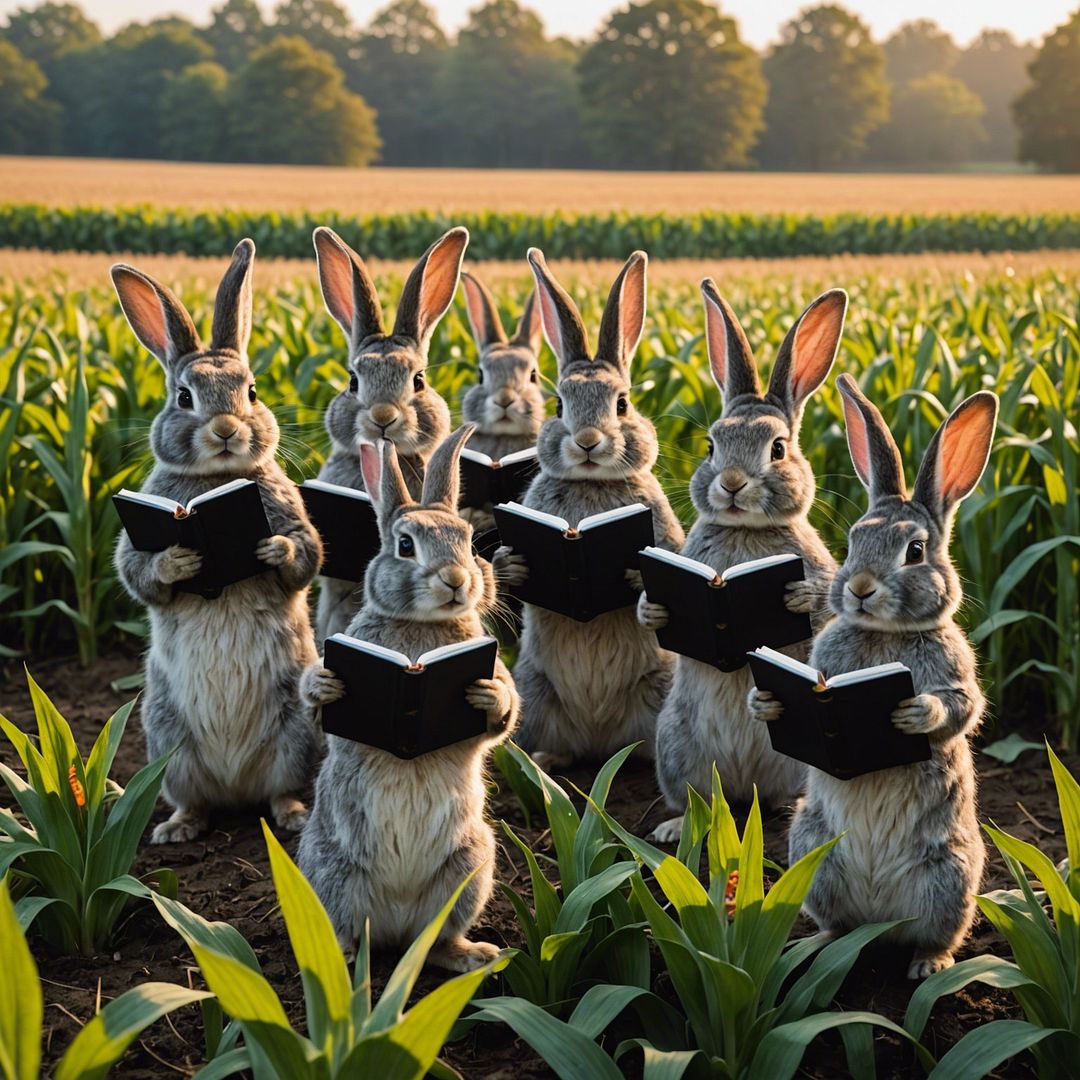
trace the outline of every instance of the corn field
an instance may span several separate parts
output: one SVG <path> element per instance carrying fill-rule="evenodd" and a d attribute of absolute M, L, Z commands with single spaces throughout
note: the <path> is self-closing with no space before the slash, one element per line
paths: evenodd
<path fill-rule="evenodd" d="M 760 359 L 768 363 L 795 316 L 820 288 L 843 283 L 853 299 L 836 370 L 851 371 L 888 420 L 905 457 L 909 481 L 936 425 L 961 399 L 980 387 L 996 390 L 1003 400 L 997 442 L 979 491 L 962 505 L 952 547 L 967 593 L 961 617 L 982 656 L 982 673 L 1000 726 L 1046 725 L 1074 747 L 1080 734 L 1080 513 L 1077 402 L 1080 395 L 1080 304 L 1073 276 L 1047 271 L 922 285 L 918 278 L 875 274 L 838 282 L 760 273 L 721 281 Z M 137 487 L 149 468 L 148 430 L 162 397 L 164 380 L 156 362 L 138 347 L 109 289 L 3 283 L 0 287 L 0 643 L 3 657 L 53 655 L 68 649 L 88 665 L 113 642 L 146 633 L 141 614 L 119 587 L 110 561 L 118 523 L 109 498 L 122 487 Z M 282 430 L 282 456 L 295 480 L 314 475 L 326 451 L 321 412 L 345 381 L 344 340 L 325 312 L 312 275 L 256 294 L 255 327 L 250 352 L 262 399 L 275 408 Z M 656 422 L 661 444 L 659 472 L 677 510 L 689 524 L 688 480 L 704 451 L 707 425 L 719 413 L 720 396 L 708 375 L 696 281 L 654 287 L 636 367 L 637 405 Z M 809 403 L 801 440 L 819 481 L 813 520 L 836 555 L 843 556 L 846 528 L 862 511 L 866 500 L 848 459 L 838 394 L 831 382 Z M 432 345 L 431 383 L 456 407 L 472 378 L 473 347 L 463 309 L 454 308 L 442 322 Z M 223 214 L 206 234 L 181 235 L 192 223 L 174 222 L 183 246 L 222 247 L 217 230 L 240 236 L 250 225 Z M 418 229 L 428 238 L 439 230 L 430 217 L 418 218 L 399 235 L 389 223 L 387 237 L 416 254 Z M 604 293 L 599 285 L 580 283 L 575 292 L 588 324 L 597 326 Z M 212 293 L 180 284 L 177 291 L 207 330 Z M 311 245 L 304 220 L 266 216 L 286 246 L 293 235 Z M 530 283 L 523 277 L 498 289 L 508 312 L 519 312 Z M 515 229 L 490 239 L 486 222 L 476 232 L 479 244 L 525 244 Z M 636 241 L 627 228 L 617 228 L 602 243 L 624 254 Z M 385 295 L 396 296 L 401 282 L 383 281 Z M 665 234 L 668 243 L 688 234 L 675 226 Z M 546 350 L 541 364 L 554 377 L 554 360 Z M 103 214 L 86 234 L 109 227 Z M 522 216 L 520 236 L 533 226 Z M 1080 219 L 1062 218 L 1074 232 Z"/>

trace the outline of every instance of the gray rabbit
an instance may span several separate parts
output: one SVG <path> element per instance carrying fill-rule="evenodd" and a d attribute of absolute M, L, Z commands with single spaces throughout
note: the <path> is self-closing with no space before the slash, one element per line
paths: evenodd
<path fill-rule="evenodd" d="M 380 302 L 373 282 L 361 258 L 329 228 L 319 227 L 313 233 L 322 292 L 327 310 L 347 335 L 350 383 L 329 405 L 324 421 L 331 440 L 331 451 L 318 476 L 326 482 L 364 490 L 359 454 L 359 444 L 387 437 L 396 445 L 407 486 L 414 497 L 420 494 L 426 460 L 450 430 L 449 406 L 427 382 L 428 350 L 434 329 L 453 300 L 469 235 L 465 228 L 452 228 L 429 248 L 413 268 L 403 288 L 391 334 L 386 334 Z M 322 577 L 316 620 L 318 641 L 344 629 L 359 607 L 362 593 L 355 583 Z"/>
<path fill-rule="evenodd" d="M 763 393 L 749 344 L 732 310 L 708 278 L 702 282 L 710 367 L 723 396 L 723 415 L 711 427 L 707 454 L 690 481 L 690 494 L 698 515 L 682 553 L 721 572 L 736 563 L 783 553 L 795 553 L 803 557 L 806 581 L 793 584 L 785 601 L 792 610 L 816 614 L 823 609 L 836 564 L 806 517 L 816 494 L 813 472 L 798 445 L 804 401 L 824 382 L 834 361 L 845 319 L 848 295 L 838 288 L 821 295 L 806 308 L 781 344 L 767 390 Z M 745 701 L 753 681 L 748 666 L 731 672 L 680 655 L 671 691 L 658 718 L 656 755 L 658 780 L 670 809 L 683 813 L 688 785 L 707 793 L 714 761 L 730 797 L 749 802 L 755 785 L 764 801 L 775 804 L 794 798 L 802 789 L 805 767 L 772 750 L 767 731 L 753 720 Z M 638 611 L 642 625 L 657 630 L 667 622 L 667 611 L 641 594 Z M 662 823 L 652 834 L 660 842 L 676 841 L 682 828 L 680 815 Z M 783 650 L 804 661 L 811 647 L 808 640 Z"/>
<path fill-rule="evenodd" d="M 960 581 L 948 553 L 954 510 L 979 482 L 991 448 L 999 404 L 996 395 L 981 390 L 961 403 L 935 433 L 926 451 L 910 498 L 906 493 L 901 455 L 877 408 L 865 398 L 849 375 L 839 378 L 850 450 L 858 475 L 869 491 L 869 510 L 850 528 L 848 556 L 833 581 L 829 602 L 837 617 L 816 637 L 810 661 L 827 676 L 884 663 L 902 662 L 911 669 L 916 696 L 899 704 L 891 719 L 902 732 L 928 734 L 933 752 L 928 762 L 879 771 L 846 782 L 809 768 L 806 793 L 796 807 L 788 842 L 792 862 L 840 833 L 844 835 L 819 868 L 806 902 L 806 910 L 824 930 L 840 932 L 867 922 L 908 919 L 892 936 L 915 950 L 907 975 L 918 980 L 950 965 L 972 922 L 986 854 L 976 815 L 976 781 L 969 740 L 980 725 L 985 706 L 971 645 L 953 619 L 962 599 Z M 749 702 L 760 719 L 774 719 L 783 710 L 770 694 L 753 690 Z"/>
<path fill-rule="evenodd" d="M 470 970 L 497 954 L 496 946 L 464 937 L 489 899 L 493 882 L 495 838 L 485 816 L 484 762 L 490 749 L 509 735 L 518 719 L 519 703 L 512 677 L 499 659 L 492 679 L 479 680 L 466 691 L 469 703 L 486 713 L 488 735 L 403 761 L 388 753 L 329 734 L 328 753 L 318 777 L 313 813 L 299 843 L 298 862 L 330 914 L 343 949 L 353 951 L 365 918 L 371 918 L 372 944 L 407 945 L 427 925 L 467 874 L 480 868 L 456 905 L 431 956 L 432 962 L 454 970 Z M 383 548 L 367 568 L 364 605 L 347 630 L 350 635 L 415 657 L 431 649 L 482 635 L 482 617 L 496 600 L 491 565 L 472 554 L 472 528 L 457 515 L 459 453 L 473 427 L 464 426 L 443 442 L 429 461 L 420 502 L 412 501 L 391 442 L 362 446 L 364 473 L 378 511 Z M 302 679 L 302 694 L 315 707 L 339 698 L 345 689 L 333 673 L 315 664 Z"/>
<path fill-rule="evenodd" d="M 596 354 L 592 354 L 577 306 L 547 268 L 542 252 L 534 248 L 527 253 L 535 278 L 545 334 L 559 362 L 556 415 L 543 423 L 538 442 L 540 471 L 522 500 L 526 506 L 561 516 L 574 524 L 586 516 L 636 502 L 651 507 L 656 546 L 678 550 L 684 533 L 652 471 L 659 448 L 652 423 L 636 411 L 631 400 L 630 363 L 642 333 L 645 315 L 647 255 L 632 253 L 613 285 L 602 317 Z M 521 744 L 549 769 L 580 757 L 603 758 L 637 739 L 652 750 L 656 717 L 670 684 L 673 657 L 657 646 L 655 634 L 639 626 L 633 608 L 609 612 L 585 624 L 533 605 L 525 605 L 520 656 L 514 672 L 522 699 Z M 529 571 L 522 558 L 503 546 L 495 556 L 497 577 L 508 584 L 524 581 Z M 630 571 L 627 578 L 640 590 L 640 571 Z"/>
<path fill-rule="evenodd" d="M 463 272 L 461 276 L 468 316 L 478 351 L 477 383 L 469 388 L 462 400 L 462 420 L 476 425 L 476 432 L 468 446 L 495 459 L 534 446 L 546 413 L 537 358 L 543 336 L 535 290 L 530 296 L 512 338 L 508 338 L 493 297 L 485 285 L 471 273 Z M 478 532 L 491 528 L 495 522 L 490 507 L 481 508 L 463 507 L 462 513 Z"/>
<path fill-rule="evenodd" d="M 151 631 L 141 716 L 150 759 L 175 750 L 167 766 L 162 793 L 175 812 L 152 832 L 155 843 L 191 840 L 205 828 L 211 807 L 269 800 L 277 824 L 296 831 L 308 814 L 296 795 L 309 781 L 319 743 L 312 708 L 299 700 L 299 675 L 317 658 L 307 612 L 307 590 L 322 557 L 320 540 L 307 518 L 296 488 L 275 460 L 279 429 L 271 411 L 259 400 L 246 354 L 252 323 L 252 240 L 240 242 L 217 293 L 209 348 L 202 345 L 187 310 L 171 291 L 128 265 L 116 264 L 110 272 L 124 312 L 139 341 L 163 363 L 166 375 L 166 402 L 150 429 L 155 465 L 142 491 L 183 503 L 236 477 L 256 481 L 273 534 L 256 548 L 266 572 L 229 586 L 213 601 L 173 588 L 199 571 L 202 557 L 197 551 L 174 546 L 155 554 L 135 550 L 123 533 L 114 556 L 120 578 L 129 593 L 148 607 Z"/>

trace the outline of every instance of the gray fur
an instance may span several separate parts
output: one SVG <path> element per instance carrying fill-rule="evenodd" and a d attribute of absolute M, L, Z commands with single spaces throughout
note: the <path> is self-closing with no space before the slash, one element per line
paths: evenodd
<path fill-rule="evenodd" d="M 953 618 L 961 599 L 960 583 L 947 552 L 953 508 L 977 483 L 991 445 L 998 399 L 983 390 L 958 407 L 934 437 L 922 465 L 937 479 L 921 489 L 933 495 L 928 503 L 887 490 L 904 484 L 890 474 L 898 452 L 893 444 L 868 457 L 859 441 L 868 430 L 891 443 L 886 425 L 849 376 L 838 379 L 848 419 L 857 426 L 852 456 L 861 458 L 863 479 L 872 493 L 868 510 L 851 529 L 848 557 L 833 581 L 829 602 L 837 618 L 816 638 L 810 662 L 829 675 L 897 660 L 911 668 L 916 697 L 900 704 L 892 719 L 901 730 L 928 733 L 932 748 L 931 761 L 873 773 L 845 783 L 810 768 L 805 796 L 796 807 L 789 840 L 792 861 L 840 833 L 846 833 L 820 867 L 807 900 L 807 910 L 823 929 L 842 931 L 866 922 L 911 918 L 893 937 L 915 947 L 909 977 L 920 978 L 950 965 L 974 918 L 974 895 L 981 883 L 985 854 L 976 814 L 976 783 L 969 739 L 979 728 L 985 706 L 971 646 Z M 921 561 L 909 562 L 912 540 L 926 543 Z M 887 483 L 873 473 L 877 461 L 888 473 Z"/>
<path fill-rule="evenodd" d="M 605 357 L 589 360 L 585 331 L 575 305 L 550 274 L 540 252 L 533 248 L 528 254 L 536 279 L 546 335 L 559 361 L 558 393 L 563 415 L 549 418 L 541 428 L 538 444 L 540 470 L 523 499 L 525 505 L 562 516 L 573 523 L 590 514 L 639 501 L 651 508 L 656 545 L 677 550 L 683 540 L 682 530 L 652 470 L 659 450 L 653 425 L 636 411 L 630 399 L 630 359 L 644 320 L 646 256 L 639 252 L 632 255 L 613 287 L 605 317 Z M 522 699 L 521 745 L 555 763 L 580 757 L 603 758 L 634 740 L 653 741 L 656 716 L 669 685 L 673 658 L 657 646 L 655 634 L 638 625 L 633 609 L 610 612 L 585 624 L 526 604 L 520 655 L 514 672 Z M 523 570 L 518 557 L 504 547 L 495 557 L 500 578 Z"/>
<path fill-rule="evenodd" d="M 476 425 L 476 433 L 470 441 L 470 447 L 495 459 L 534 446 L 545 415 L 544 395 L 541 388 L 538 358 L 541 337 L 540 314 L 535 291 L 531 295 L 512 338 L 507 338 L 493 297 L 480 280 L 468 273 L 462 273 L 462 282 L 466 296 L 468 313 L 478 351 L 478 381 L 466 391 L 462 401 L 462 420 Z M 494 520 L 490 505 L 482 508 L 464 508 L 462 512 L 478 532 L 491 528 Z"/>
<path fill-rule="evenodd" d="M 340 485 L 365 489 L 359 457 L 359 444 L 387 437 L 395 444 L 404 476 L 414 497 L 419 497 L 427 458 L 450 431 L 450 412 L 445 400 L 427 384 L 428 350 L 432 332 L 454 297 L 468 235 L 464 228 L 451 229 L 428 249 L 410 273 L 400 300 L 393 332 L 387 336 L 375 287 L 361 258 L 328 228 L 319 227 L 314 234 L 322 290 L 328 310 L 348 334 L 350 384 L 331 401 L 324 421 L 332 446 L 318 478 Z M 360 605 L 363 590 L 354 583 L 323 577 L 321 581 L 316 623 L 318 641 L 344 629 Z"/>
<path fill-rule="evenodd" d="M 177 748 L 166 770 L 162 793 L 176 812 L 154 830 L 154 842 L 190 839 L 205 825 L 210 808 L 269 800 L 279 824 L 299 829 L 307 813 L 293 794 L 307 784 L 319 744 L 312 709 L 299 700 L 298 679 L 316 656 L 307 610 L 307 590 L 321 559 L 321 545 L 293 485 L 274 459 L 279 433 L 270 409 L 248 397 L 255 380 L 243 351 L 251 326 L 251 240 L 241 242 L 219 291 L 213 324 L 215 347 L 203 349 L 180 302 L 165 289 L 130 267 L 116 266 L 112 272 L 121 303 L 139 339 L 164 361 L 167 399 L 150 430 L 156 464 L 143 490 L 184 502 L 237 476 L 256 480 L 273 534 L 258 550 L 268 569 L 259 576 L 227 587 L 214 601 L 174 590 L 173 584 L 198 572 L 198 553 L 175 547 L 156 554 L 136 551 L 122 532 L 114 559 L 128 593 L 148 607 L 151 631 L 141 716 L 150 758 Z M 177 347 L 185 325 L 191 328 L 183 354 Z M 192 393 L 191 408 L 179 405 L 181 389 Z"/>
<path fill-rule="evenodd" d="M 807 584 L 787 599 L 793 610 L 816 612 L 823 604 L 836 563 L 806 518 L 815 496 L 814 474 L 798 446 L 802 404 L 828 375 L 842 329 L 847 294 L 835 289 L 812 303 L 789 332 L 767 391 L 763 394 L 748 341 L 732 310 L 719 295 L 711 278 L 703 282 L 710 367 L 724 397 L 722 416 L 710 428 L 710 450 L 690 480 L 690 494 L 698 515 L 682 553 L 721 571 L 739 562 L 789 552 L 803 556 Z M 749 802 L 756 786 L 763 801 L 776 805 L 792 800 L 802 789 L 804 766 L 772 750 L 766 729 L 751 716 L 745 700 L 753 682 L 747 667 L 729 673 L 680 655 L 677 660 L 672 690 L 657 721 L 657 776 L 669 808 L 680 813 L 685 809 L 687 784 L 707 793 L 714 761 L 730 798 Z M 808 313 L 829 311 L 828 334 L 812 349 L 791 348 Z M 645 625 L 661 625 L 667 614 L 643 595 L 638 609 Z M 682 819 L 675 818 L 657 828 L 657 839 L 677 839 Z M 808 640 L 783 650 L 805 661 L 810 645 Z M 777 439 L 783 441 L 784 457 L 773 461 L 772 449 Z M 797 375 L 803 378 L 798 393 L 790 389 Z"/>
<path fill-rule="evenodd" d="M 440 965 L 464 971 L 490 958 L 497 950 L 490 944 L 469 942 L 464 936 L 479 916 L 492 890 L 495 853 L 494 833 L 485 819 L 484 765 L 488 751 L 512 731 L 520 708 L 512 678 L 500 659 L 493 680 L 483 680 L 470 690 L 487 709 L 488 735 L 407 761 L 348 740 L 328 735 L 328 755 L 319 774 L 313 811 L 298 848 L 298 862 L 328 910 L 343 948 L 352 949 L 366 917 L 371 919 L 372 944 L 406 946 L 434 916 L 468 872 L 479 870 L 451 914 L 431 958 Z M 402 497 L 397 479 L 373 485 L 384 538 L 382 552 L 370 563 L 365 582 L 365 603 L 347 629 L 350 635 L 416 656 L 430 649 L 482 635 L 482 617 L 496 599 L 491 564 L 472 555 L 472 528 L 454 513 L 458 454 L 472 428 L 463 427 L 435 453 L 427 486 L 432 501 L 417 503 Z M 342 688 L 332 673 L 316 665 L 304 677 L 304 694 L 316 707 L 339 696 Z M 394 445 L 380 442 L 384 473 L 395 468 Z M 400 537 L 409 535 L 415 546 L 414 558 L 398 555 Z M 375 451 L 366 446 L 367 466 Z"/>

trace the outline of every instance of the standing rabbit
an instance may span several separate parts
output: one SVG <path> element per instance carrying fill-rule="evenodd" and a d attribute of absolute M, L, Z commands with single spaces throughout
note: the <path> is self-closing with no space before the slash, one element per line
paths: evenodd
<path fill-rule="evenodd" d="M 762 391 L 755 363 L 742 327 L 709 278 L 702 281 L 710 367 L 724 398 L 722 416 L 711 427 L 707 454 L 690 481 L 690 494 L 698 515 L 682 553 L 721 572 L 737 563 L 785 552 L 802 556 L 807 580 L 792 584 L 785 600 L 790 610 L 815 613 L 823 607 L 836 564 L 806 517 L 816 494 L 813 473 L 798 444 L 804 402 L 822 384 L 831 369 L 843 329 L 848 296 L 840 289 L 826 292 L 807 307 L 782 342 L 766 393 Z M 670 808 L 682 814 L 688 785 L 707 793 L 714 761 L 730 797 L 750 801 L 756 784 L 763 799 L 774 804 L 794 798 L 802 789 L 806 767 L 772 750 L 767 731 L 752 718 L 745 701 L 753 679 L 747 666 L 728 672 L 680 655 L 671 691 L 658 718 L 656 755 L 658 780 Z M 642 625 L 657 630 L 667 622 L 667 611 L 641 594 L 638 611 Z M 663 822 L 652 835 L 664 843 L 679 838 L 682 816 Z M 810 648 L 808 640 L 783 650 L 804 661 Z"/>
<path fill-rule="evenodd" d="M 969 740 L 979 727 L 985 707 L 972 648 L 953 618 L 962 600 L 960 580 L 947 554 L 954 510 L 980 481 L 990 451 L 999 404 L 996 395 L 981 390 L 961 403 L 934 434 L 919 469 L 911 497 L 907 497 L 900 453 L 877 408 L 862 395 L 853 379 L 844 374 L 839 378 L 852 461 L 869 494 L 869 509 L 850 529 L 848 555 L 833 582 L 829 603 L 837 616 L 815 640 L 810 662 L 827 676 L 893 661 L 910 667 L 916 696 L 899 703 L 891 719 L 902 732 L 928 734 L 933 754 L 929 761 L 870 773 L 846 782 L 809 768 L 806 793 L 796 807 L 788 841 L 791 861 L 843 832 L 844 836 L 821 864 L 807 897 L 806 910 L 824 930 L 840 932 L 868 922 L 910 919 L 893 932 L 892 939 L 915 948 L 907 976 L 918 980 L 948 966 L 971 926 L 986 855 L 976 815 L 976 781 Z M 753 690 L 749 704 L 763 721 L 780 716 L 781 706 L 770 694 Z"/>
<path fill-rule="evenodd" d="M 499 951 L 490 943 L 469 941 L 465 937 L 492 893 L 495 837 L 485 817 L 484 763 L 489 750 L 512 731 L 520 708 L 513 680 L 499 659 L 492 679 L 479 680 L 466 692 L 470 704 L 486 713 L 488 734 L 407 760 L 334 735 L 327 736 L 328 753 L 319 775 L 311 818 L 299 844 L 298 861 L 330 915 L 342 946 L 352 952 L 366 917 L 371 919 L 372 944 L 407 945 L 427 925 L 468 873 L 480 868 L 457 903 L 430 958 L 453 970 L 467 970 L 489 960 Z M 429 650 L 482 635 L 481 616 L 496 600 L 491 565 L 472 554 L 472 528 L 457 515 L 459 453 L 473 429 L 466 425 L 441 444 L 429 462 L 420 502 L 411 499 L 391 442 L 362 446 L 364 475 L 377 506 L 383 546 L 366 573 L 364 605 L 347 630 L 350 635 L 415 657 Z M 315 664 L 304 676 L 301 691 L 314 707 L 339 699 L 345 688 L 332 672 Z"/>
<path fill-rule="evenodd" d="M 479 279 L 466 272 L 461 275 L 469 320 L 478 350 L 477 383 L 466 392 L 462 402 L 463 420 L 476 425 L 476 433 L 470 441 L 470 448 L 496 459 L 534 446 L 545 414 L 538 362 L 542 331 L 535 291 L 531 294 L 512 338 L 508 339 L 492 294 Z M 463 508 L 462 513 L 478 532 L 491 528 L 495 522 L 490 507 L 480 508 Z"/>
<path fill-rule="evenodd" d="M 542 252 L 534 248 L 527 254 L 536 280 L 545 334 L 559 362 L 556 415 L 545 421 L 538 440 L 539 470 L 522 501 L 527 507 L 561 516 L 573 524 L 589 515 L 640 501 L 652 509 L 655 545 L 676 550 L 683 542 L 683 532 L 653 471 L 659 449 L 653 425 L 636 411 L 630 399 L 630 364 L 644 327 L 647 255 L 632 253 L 613 285 L 602 318 L 595 357 L 590 352 L 586 331 L 574 302 L 549 272 Z M 673 657 L 659 648 L 654 633 L 639 626 L 633 607 L 603 614 L 585 624 L 534 605 L 525 605 L 521 652 L 514 672 L 522 698 L 521 744 L 548 768 L 566 764 L 577 757 L 605 757 L 637 739 L 653 745 L 656 717 L 670 684 Z M 509 584 L 525 580 L 529 571 L 522 558 L 504 546 L 496 554 L 497 575 Z M 640 571 L 628 571 L 628 579 L 640 589 Z"/>
<path fill-rule="evenodd" d="M 307 611 L 307 589 L 321 561 L 321 545 L 296 490 L 274 458 L 279 436 L 276 420 L 258 397 L 246 354 L 252 324 L 252 240 L 239 243 L 217 293 L 209 348 L 203 347 L 187 310 L 172 292 L 130 266 L 116 264 L 110 272 L 124 312 L 139 341 L 163 363 L 166 375 L 166 402 L 150 429 L 155 465 L 143 490 L 181 503 L 235 478 L 256 481 L 272 532 L 255 550 L 266 572 L 229 586 L 212 601 L 174 588 L 200 571 L 201 554 L 175 545 L 158 553 L 137 551 L 122 533 L 114 561 L 127 592 L 148 607 L 151 629 L 141 716 L 150 759 L 173 751 L 161 790 L 175 812 L 153 830 L 153 843 L 191 840 L 206 827 L 209 808 L 269 800 L 277 825 L 296 831 L 308 814 L 296 795 L 308 783 L 319 743 L 312 707 L 299 700 L 299 675 L 317 659 Z"/>
<path fill-rule="evenodd" d="M 386 438 L 395 443 L 408 488 L 415 497 L 420 493 L 426 460 L 451 429 L 448 405 L 427 382 L 428 349 L 434 329 L 453 300 L 469 235 L 465 228 L 453 228 L 428 249 L 409 274 L 400 299 L 392 332 L 386 334 L 380 302 L 370 275 L 360 257 L 329 228 L 319 226 L 313 233 L 322 292 L 327 309 L 349 340 L 349 384 L 329 405 L 325 420 L 332 447 L 318 478 L 323 481 L 359 489 L 365 488 L 359 454 L 360 444 Z M 318 641 L 343 630 L 360 605 L 361 591 L 355 583 L 323 577 L 321 583 L 316 622 Z"/>

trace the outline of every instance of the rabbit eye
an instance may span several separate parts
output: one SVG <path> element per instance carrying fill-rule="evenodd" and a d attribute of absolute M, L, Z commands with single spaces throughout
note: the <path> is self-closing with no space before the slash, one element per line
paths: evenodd
<path fill-rule="evenodd" d="M 399 537 L 398 548 L 398 555 L 405 558 L 412 558 L 415 554 L 415 547 L 413 539 L 406 535 Z"/>
<path fill-rule="evenodd" d="M 707 441 L 707 452 L 706 457 L 707 459 L 712 457 L 714 453 L 715 445 L 713 440 L 710 437 Z"/>
<path fill-rule="evenodd" d="M 624 396 L 620 395 L 617 401 L 616 409 L 617 415 L 624 415 L 627 413 L 628 405 L 628 399 Z"/>
<path fill-rule="evenodd" d="M 530 381 L 533 383 L 539 383 L 539 375 L 537 369 L 533 369 L 530 373 Z"/>
<path fill-rule="evenodd" d="M 354 373 L 350 374 L 349 388 L 349 392 L 354 394 L 358 392 L 358 376 Z"/>
<path fill-rule="evenodd" d="M 478 383 L 483 385 L 484 381 L 484 373 L 482 368 L 478 368 Z"/>
<path fill-rule="evenodd" d="M 419 392 L 423 390 L 425 386 L 425 377 L 423 372 L 417 372 L 413 378 L 413 388 L 414 392 Z"/>
<path fill-rule="evenodd" d="M 771 449 L 771 460 L 775 461 L 783 459 L 786 453 L 786 448 L 783 439 L 777 439 L 773 441 Z"/>
<path fill-rule="evenodd" d="M 563 416 L 563 403 L 561 398 L 557 396 L 556 399 L 556 416 L 560 418 Z"/>
<path fill-rule="evenodd" d="M 917 540 L 909 543 L 907 547 L 905 559 L 905 565 L 911 565 L 920 563 L 924 560 L 925 546 L 925 542 L 921 540 Z"/>
<path fill-rule="evenodd" d="M 186 388 L 181 388 L 178 393 L 177 398 L 177 403 L 180 408 L 185 409 L 191 409 L 193 406 L 193 398 L 191 392 Z"/>
<path fill-rule="evenodd" d="M 257 399 L 257 393 L 256 388 L 253 384 L 249 387 L 248 394 L 249 402 L 254 403 Z"/>

